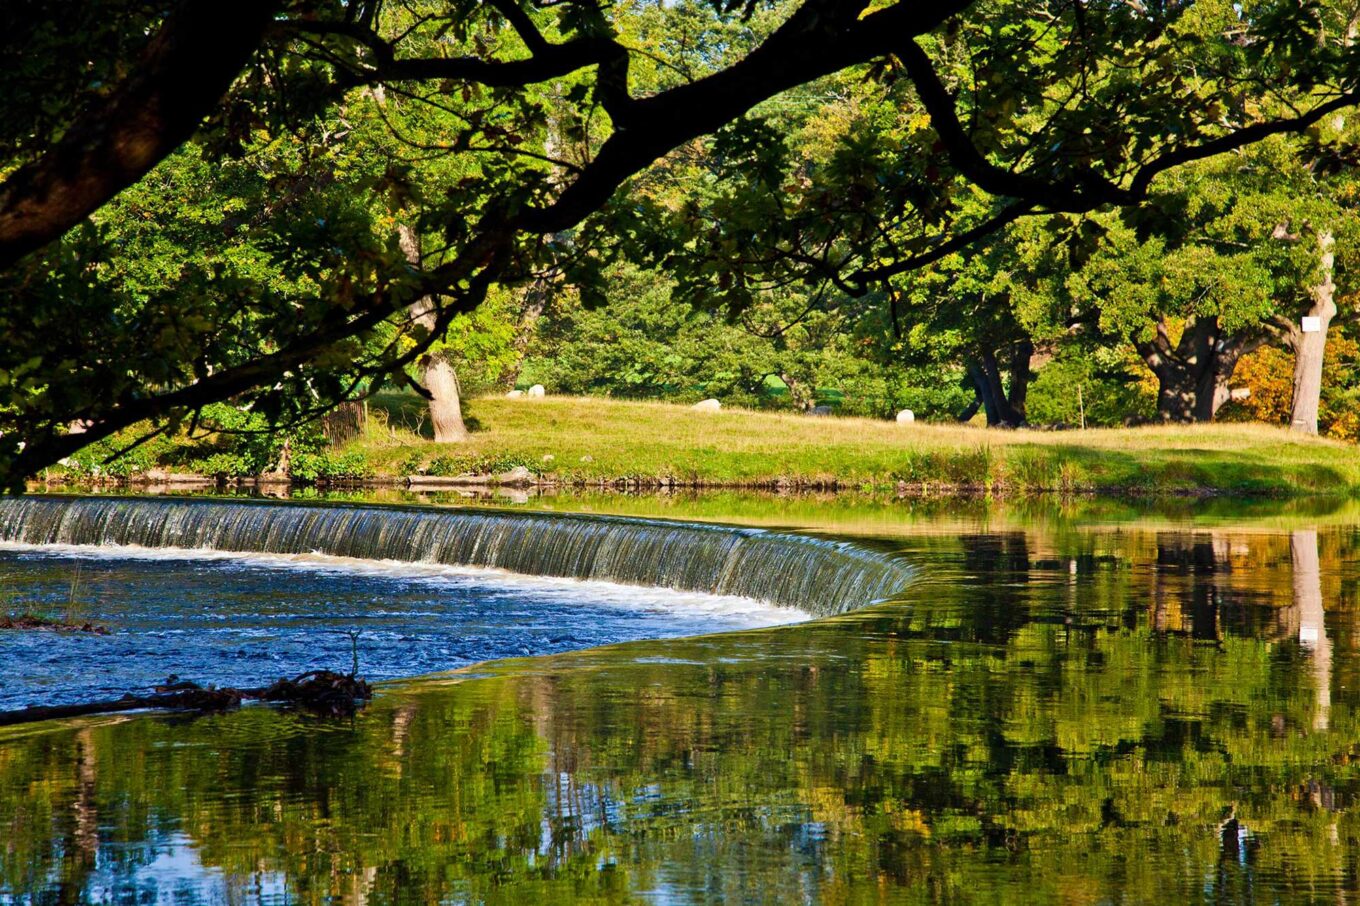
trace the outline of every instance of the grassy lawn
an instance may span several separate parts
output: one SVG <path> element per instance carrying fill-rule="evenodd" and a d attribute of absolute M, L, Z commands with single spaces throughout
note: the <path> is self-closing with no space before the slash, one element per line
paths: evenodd
<path fill-rule="evenodd" d="M 345 449 L 362 453 L 378 474 L 498 474 L 520 465 L 547 479 L 588 482 L 629 478 L 723 485 L 768 483 L 781 479 L 797 484 L 837 482 L 848 487 L 886 487 L 902 482 L 942 492 L 964 488 L 1010 492 L 1102 490 L 1135 493 L 1213 492 L 1291 494 L 1350 494 L 1360 489 L 1360 458 L 1355 447 L 1332 441 L 1296 438 L 1283 429 L 1257 425 L 1164 426 L 1059 432 L 989 430 L 967 426 L 905 425 L 868 419 L 806 416 L 733 410 L 703 414 L 679 405 L 586 398 L 508 399 L 497 397 L 468 400 L 464 410 L 474 434 L 465 445 L 437 445 L 430 441 L 419 398 L 391 394 L 373 400 L 366 432 Z"/>

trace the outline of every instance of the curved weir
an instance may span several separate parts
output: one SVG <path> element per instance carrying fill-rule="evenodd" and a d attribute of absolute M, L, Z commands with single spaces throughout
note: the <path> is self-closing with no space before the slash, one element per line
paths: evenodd
<path fill-rule="evenodd" d="M 353 558 L 495 568 L 522 574 L 594 580 L 747 597 L 820 615 L 833 615 L 901 592 L 915 574 L 911 566 L 898 558 L 848 543 L 750 528 L 619 517 L 456 509 L 415 509 L 353 505 L 310 505 L 182 499 L 53 497 L 34 496 L 0 500 L 0 541 L 36 545 L 111 545 L 278 554 L 320 554 Z"/>

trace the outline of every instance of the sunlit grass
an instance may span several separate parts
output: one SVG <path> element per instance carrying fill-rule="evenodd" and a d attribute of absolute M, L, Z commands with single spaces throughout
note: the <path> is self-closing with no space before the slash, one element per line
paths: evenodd
<path fill-rule="evenodd" d="M 464 409 L 474 430 L 469 442 L 438 446 L 417 431 L 425 425 L 419 398 L 392 394 L 374 400 L 366 433 L 352 444 L 380 474 L 406 474 L 434 469 L 442 474 L 495 473 L 521 464 L 541 476 L 563 481 L 638 480 L 717 484 L 767 483 L 782 479 L 793 484 L 832 483 L 850 487 L 884 487 L 902 483 L 942 491 L 961 488 L 997 492 L 1108 490 L 1139 492 L 1349 493 L 1360 486 L 1360 464 L 1353 446 L 1325 440 L 1299 438 L 1282 429 L 1261 425 L 1164 426 L 1056 432 L 991 430 L 969 426 L 896 423 L 876 420 L 730 410 L 706 414 L 673 404 L 563 397 L 540 399 L 475 398 Z"/>

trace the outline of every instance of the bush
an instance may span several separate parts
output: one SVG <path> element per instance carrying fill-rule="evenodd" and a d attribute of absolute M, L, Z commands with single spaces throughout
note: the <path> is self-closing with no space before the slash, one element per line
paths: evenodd
<path fill-rule="evenodd" d="M 197 440 L 159 436 L 134 447 L 145 428 L 132 428 L 82 449 L 63 464 L 71 475 L 83 477 L 131 477 L 158 467 L 176 468 L 218 478 L 240 478 L 256 476 L 277 469 L 287 444 L 290 477 L 301 482 L 356 480 L 372 476 L 376 472 L 363 453 L 356 451 L 339 452 L 332 448 L 315 422 L 286 431 L 272 430 L 263 416 L 225 403 L 204 407 L 197 426 L 210 434 Z M 117 451 L 132 447 L 111 461 Z"/>
<path fill-rule="evenodd" d="M 174 448 L 174 441 L 162 434 L 143 443 L 137 443 L 145 431 L 137 429 L 126 429 L 110 437 L 87 446 L 68 458 L 62 465 L 73 475 L 84 477 L 110 477 L 123 478 L 144 473 L 157 466 L 165 455 Z"/>
<path fill-rule="evenodd" d="M 488 475 L 505 473 L 519 467 L 524 467 L 535 473 L 539 471 L 534 464 L 523 458 L 509 455 L 461 455 L 452 454 L 436 457 L 425 470 L 425 474 L 438 477 L 454 477 L 462 475 Z"/>
<path fill-rule="evenodd" d="M 423 474 L 424 470 L 424 458 L 422 454 L 416 453 L 412 453 L 398 464 L 397 469 L 397 473 L 402 476 L 407 476 Z"/>
<path fill-rule="evenodd" d="M 1131 361 L 1127 351 L 1109 350 L 1084 351 L 1073 347 L 1040 368 L 1028 392 L 1026 413 L 1028 422 L 1035 425 L 1050 424 L 1081 425 L 1083 409 L 1086 425 L 1091 427 L 1116 426 L 1124 423 L 1129 417 L 1150 414 L 1155 408 L 1155 393 L 1140 362 Z"/>
<path fill-rule="evenodd" d="M 186 467 L 197 473 L 219 478 L 249 477 L 260 473 L 253 466 L 253 459 L 234 451 L 214 453 L 205 457 L 188 459 L 183 462 Z"/>
<path fill-rule="evenodd" d="M 296 480 L 313 483 L 320 480 L 358 480 L 374 475 L 374 469 L 361 451 L 349 451 L 339 454 L 329 449 L 324 449 L 318 452 L 306 452 L 294 455 L 291 464 L 290 477 Z"/>
<path fill-rule="evenodd" d="M 200 418 L 200 427 L 214 433 L 210 437 L 191 446 L 182 448 L 174 458 L 176 465 L 204 474 L 222 478 L 250 477 L 273 471 L 279 467 L 285 444 L 288 448 L 289 476 L 299 481 L 312 482 L 319 480 L 356 479 L 372 475 L 374 470 L 361 453 L 353 452 L 338 454 L 330 445 L 317 422 L 301 425 L 287 431 L 272 429 L 262 415 L 227 404 L 215 404 L 204 408 Z"/>

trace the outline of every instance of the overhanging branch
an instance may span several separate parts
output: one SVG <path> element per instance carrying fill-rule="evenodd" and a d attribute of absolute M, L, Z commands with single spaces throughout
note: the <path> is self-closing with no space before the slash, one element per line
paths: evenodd
<path fill-rule="evenodd" d="M 217 5 L 196 0 L 180 0 L 127 76 L 111 93 L 80 116 L 57 143 L 39 159 L 15 171 L 0 187 L 0 269 L 8 268 L 20 258 L 52 242 L 140 178 L 189 137 L 216 106 L 256 50 L 281 0 L 237 0 L 227 12 Z"/>
<path fill-rule="evenodd" d="M 372 54 L 372 60 L 363 67 L 343 74 L 344 81 L 359 85 L 398 81 L 450 80 L 472 82 L 491 87 L 524 87 L 564 76 L 585 68 L 609 64 L 627 56 L 627 50 L 610 38 L 582 37 L 559 43 L 550 43 L 540 35 L 525 42 L 533 52 L 530 57 L 514 60 L 490 60 L 472 56 L 399 58 L 395 44 L 383 38 L 373 29 L 353 23 L 300 20 L 281 26 L 284 30 L 298 33 L 344 37 L 362 46 Z M 525 28 L 533 28 L 524 16 Z"/>

